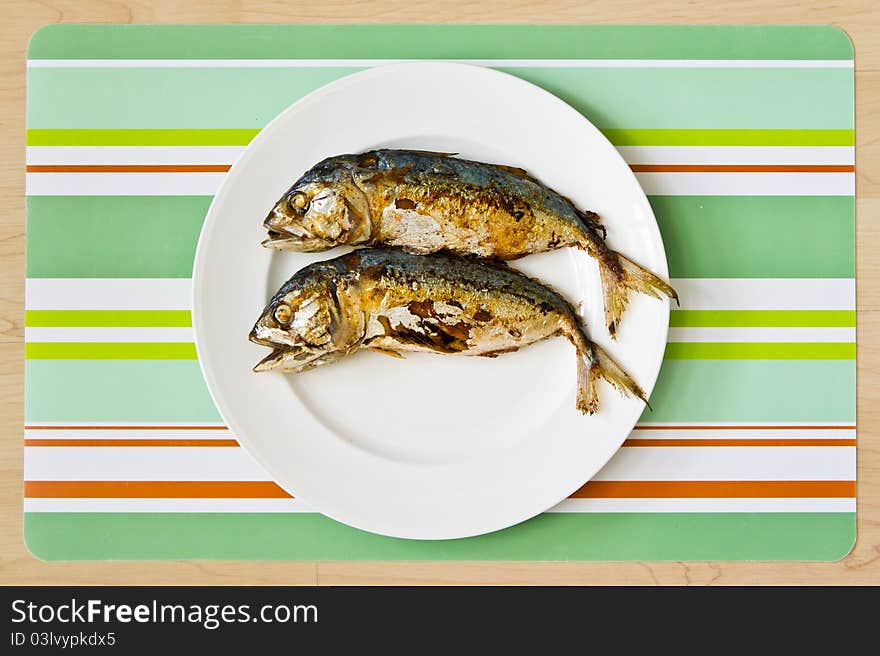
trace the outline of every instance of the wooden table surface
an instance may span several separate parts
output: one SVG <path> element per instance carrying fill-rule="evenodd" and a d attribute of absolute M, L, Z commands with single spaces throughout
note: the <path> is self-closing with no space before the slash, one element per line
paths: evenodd
<path fill-rule="evenodd" d="M 137 0 L 4 0 L 0 33 L 0 127 L 2 131 L 0 173 L 0 317 L 0 584 L 216 584 L 870 584 L 880 584 L 880 447 L 877 442 L 880 419 L 880 347 L 872 341 L 880 336 L 880 268 L 871 258 L 880 243 L 880 191 L 880 13 L 875 0 L 843 0 L 833 3 L 787 0 L 744 0 L 722 9 L 717 3 L 676 2 L 669 0 L 545 0 L 434 0 L 428 8 L 414 2 L 402 6 L 391 0 L 326 0 L 317 3 L 298 0 L 215 0 L 201 3 Z M 241 562 L 201 561 L 44 563 L 29 555 L 22 538 L 22 453 L 24 341 L 24 280 L 25 52 L 29 36 L 42 25 L 56 22 L 164 23 L 239 22 L 272 23 L 468 22 L 473 23 L 743 23 L 834 24 L 845 29 L 855 43 L 856 102 L 858 377 L 858 543 L 850 555 L 838 563 L 629 562 L 625 563 L 430 563 Z"/>

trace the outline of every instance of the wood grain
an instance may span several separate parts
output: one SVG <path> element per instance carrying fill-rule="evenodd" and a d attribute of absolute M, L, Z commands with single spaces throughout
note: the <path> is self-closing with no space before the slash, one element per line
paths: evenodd
<path fill-rule="evenodd" d="M 541 4 L 528 0 L 436 0 L 428 6 L 418 3 L 401 4 L 387 0 L 326 0 L 320 3 L 283 0 L 220 0 L 199 4 L 167 0 L 53 0 L 18 2 L 3 0 L 4 19 L 0 28 L 0 154 L 0 218 L 0 486 L 0 583 L 14 584 L 433 584 L 880 584 L 880 407 L 880 264 L 871 256 L 880 251 L 880 214 L 880 20 L 875 0 L 846 0 L 834 2 L 743 0 L 734 6 L 665 0 L 549 0 Z M 856 50 L 857 177 L 858 426 L 858 543 L 850 555 L 838 563 L 753 563 L 735 562 L 663 563 L 407 563 L 221 562 L 217 561 L 45 563 L 33 558 L 22 544 L 23 316 L 24 260 L 25 52 L 29 36 L 43 24 L 62 22 L 374 23 L 378 22 L 661 23 L 746 23 L 835 24 L 848 31 Z"/>

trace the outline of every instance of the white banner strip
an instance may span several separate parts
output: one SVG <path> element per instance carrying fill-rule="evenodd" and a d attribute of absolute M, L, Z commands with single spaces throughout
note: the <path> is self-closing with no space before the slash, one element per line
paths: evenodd
<path fill-rule="evenodd" d="M 195 429 L 182 426 L 156 424 L 142 427 L 83 424 L 53 428 L 51 423 L 38 428 L 29 426 L 24 429 L 24 439 L 64 440 L 75 439 L 99 440 L 104 439 L 129 439 L 133 440 L 158 439 L 213 439 L 227 440 L 236 438 L 229 429 L 220 427 L 211 430 L 199 425 Z M 663 429 L 653 428 L 635 428 L 629 438 L 661 442 L 672 439 L 726 440 L 731 439 L 771 440 L 784 439 L 833 439 L 850 440 L 856 437 L 856 428 L 777 427 L 771 426 L 750 428 L 746 426 L 734 428 L 689 427 L 685 424 Z"/>
<path fill-rule="evenodd" d="M 29 278 L 25 284 L 25 300 L 27 309 L 32 310 L 189 310 L 191 306 L 192 284 L 190 278 Z"/>
<path fill-rule="evenodd" d="M 636 173 L 637 178 L 648 195 L 714 195 L 719 196 L 760 195 L 785 196 L 847 196 L 855 194 L 855 174 L 849 173 L 665 173 Z M 226 173 L 26 173 L 26 194 L 31 196 L 132 195 L 174 196 L 179 195 L 214 195 L 225 178 Z"/>
<path fill-rule="evenodd" d="M 190 165 L 203 164 L 232 165 L 244 151 L 245 146 L 28 146 L 27 151 L 27 165 Z M 820 148 L 807 150 L 824 150 Z"/>
<path fill-rule="evenodd" d="M 681 298 L 681 310 L 855 310 L 855 280 L 848 278 L 837 279 L 813 278 L 774 279 L 758 278 L 728 279 L 724 278 L 688 278 L 670 280 Z M 26 280 L 26 307 L 30 310 L 146 310 L 190 309 L 191 304 L 191 280 L 187 278 L 166 279 L 82 278 L 78 279 L 56 278 L 31 278 Z"/>
<path fill-rule="evenodd" d="M 812 327 L 775 327 L 771 328 L 759 327 L 712 328 L 698 327 L 670 328 L 668 341 L 673 342 L 827 342 L 855 342 L 856 336 L 856 328 Z"/>
<path fill-rule="evenodd" d="M 629 164 L 707 164 L 730 165 L 749 164 L 782 165 L 854 165 L 854 147 L 784 147 L 690 146 L 621 146 L 617 149 Z M 233 164 L 246 148 L 242 146 L 29 146 L 27 150 L 27 165 L 158 165 Z"/>
<path fill-rule="evenodd" d="M 779 147 L 665 146 L 620 146 L 616 148 L 629 164 L 657 165 L 662 164 L 697 164 L 742 165 L 754 164 L 767 165 L 853 165 L 855 160 L 855 149 L 851 147 Z"/>
<path fill-rule="evenodd" d="M 493 67 L 563 68 L 836 68 L 853 69 L 854 60 L 786 60 L 724 59 L 444 59 L 440 60 L 434 59 L 28 59 L 27 68 L 279 68 L 340 67 L 371 67 L 413 61 L 442 61 Z"/>
<path fill-rule="evenodd" d="M 856 500 L 851 498 L 772 498 L 688 499 L 665 498 L 616 499 L 567 499 L 547 511 L 594 513 L 626 512 L 856 512 Z M 26 498 L 24 502 L 24 512 L 194 512 L 221 513 L 226 512 L 249 513 L 307 513 L 315 511 L 303 501 L 296 499 L 135 499 Z"/>
<path fill-rule="evenodd" d="M 30 196 L 81 196 L 102 195 L 121 196 L 138 195 L 167 196 L 190 195 L 213 196 L 225 178 L 226 173 L 26 173 L 26 194 Z"/>
<path fill-rule="evenodd" d="M 802 278 L 780 279 L 756 278 L 746 279 L 704 278 L 687 278 L 670 280 L 681 300 L 681 309 L 688 310 L 855 310 L 855 280 L 850 278 Z"/>
<path fill-rule="evenodd" d="M 127 343 L 140 342 L 159 342 L 192 343 L 194 339 L 192 328 L 182 327 L 45 327 L 41 328 L 25 328 L 25 342 L 123 342 Z"/>
<path fill-rule="evenodd" d="M 855 175 L 851 173 L 635 173 L 646 195 L 685 195 L 744 196 L 849 196 L 855 194 Z"/>
<path fill-rule="evenodd" d="M 621 449 L 594 478 L 601 481 L 659 481 L 720 480 L 724 481 L 781 480 L 855 480 L 855 447 L 766 447 L 642 447 Z M 243 449 L 214 447 L 25 447 L 24 480 L 93 481 L 269 481 L 270 477 Z"/>

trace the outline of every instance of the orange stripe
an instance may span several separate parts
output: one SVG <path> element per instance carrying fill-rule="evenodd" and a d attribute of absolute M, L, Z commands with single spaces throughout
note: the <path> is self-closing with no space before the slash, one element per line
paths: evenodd
<path fill-rule="evenodd" d="M 633 164 L 630 168 L 635 172 L 751 172 L 772 173 L 777 172 L 800 173 L 846 173 L 855 171 L 855 165 L 808 165 L 786 164 Z M 232 166 L 225 164 L 72 164 L 68 165 L 56 164 L 26 165 L 26 171 L 36 173 L 138 173 L 165 172 L 175 173 L 228 172 Z"/>
<path fill-rule="evenodd" d="M 133 165 L 121 165 L 99 164 L 97 165 L 27 165 L 25 171 L 35 173 L 183 173 L 216 172 L 224 173 L 229 171 L 232 166 L 225 164 L 193 164 L 189 165 L 181 164 Z"/>
<path fill-rule="evenodd" d="M 24 481 L 24 495 L 29 498 L 290 498 L 290 495 L 273 482 L 250 481 Z"/>
<path fill-rule="evenodd" d="M 640 439 L 630 438 L 623 443 L 623 447 L 745 447 L 752 446 L 793 447 L 854 447 L 858 444 L 852 439 L 769 439 L 763 438 L 747 439 Z M 87 439 L 83 438 L 33 438 L 24 440 L 24 445 L 31 447 L 186 447 L 238 447 L 239 443 L 233 439 L 183 439 L 161 438 L 150 439 L 130 438 Z"/>
<path fill-rule="evenodd" d="M 572 498 L 854 498 L 856 490 L 856 481 L 591 481 L 574 493 Z M 251 481 L 24 481 L 25 496 L 29 498 L 291 498 L 288 494 L 273 482 Z"/>
<path fill-rule="evenodd" d="M 76 430 L 164 430 L 228 430 L 227 426 L 221 425 L 210 426 L 206 425 L 197 426 L 191 425 L 131 425 L 127 426 L 123 425 L 114 426 L 106 425 L 83 425 L 69 426 L 37 425 L 25 425 L 25 430 L 65 430 L 69 431 Z"/>
<path fill-rule="evenodd" d="M 716 173 L 727 172 L 736 173 L 745 172 L 768 173 L 842 173 L 855 171 L 854 165 L 799 165 L 787 164 L 775 165 L 753 164 L 734 165 L 722 164 L 639 164 L 641 165 L 631 165 L 632 172 L 709 172 Z"/>
<path fill-rule="evenodd" d="M 622 445 L 626 447 L 702 447 L 706 446 L 731 447 L 764 446 L 782 447 L 797 446 L 816 447 L 829 446 L 852 447 L 856 446 L 856 439 L 767 439 L 763 438 L 751 439 L 686 439 L 627 439 Z"/>
<path fill-rule="evenodd" d="M 855 430 L 857 425 L 828 425 L 824 426 L 820 425 L 636 425 L 634 430 L 668 430 L 672 431 L 687 430 Z"/>
<path fill-rule="evenodd" d="M 572 494 L 570 498 L 804 498 L 855 497 L 856 485 L 855 481 L 598 481 L 591 481 Z"/>
<path fill-rule="evenodd" d="M 749 425 L 745 424 L 737 425 L 652 425 L 635 425 L 634 430 L 667 430 L 671 431 L 688 430 L 855 430 L 857 425 Z M 202 425 L 198 426 L 186 425 L 76 425 L 69 426 L 53 425 L 25 425 L 25 430 L 229 430 L 225 425 Z"/>
<path fill-rule="evenodd" d="M 34 447 L 159 447 L 239 447 L 238 441 L 232 439 L 166 439 L 162 438 L 150 439 L 123 438 L 115 439 L 95 439 L 64 438 L 60 439 L 24 439 L 24 445 Z"/>

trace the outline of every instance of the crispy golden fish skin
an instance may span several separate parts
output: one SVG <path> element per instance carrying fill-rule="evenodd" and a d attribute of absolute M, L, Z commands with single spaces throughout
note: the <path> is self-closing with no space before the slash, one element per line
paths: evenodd
<path fill-rule="evenodd" d="M 588 338 L 576 313 L 558 293 L 499 262 L 488 263 L 447 254 L 415 255 L 396 249 L 366 248 L 305 267 L 284 284 L 266 306 L 250 334 L 250 340 L 274 350 L 255 367 L 255 371 L 275 370 L 296 373 L 333 362 L 364 347 L 397 357 L 406 351 L 492 357 L 562 334 L 576 347 L 578 378 L 577 408 L 586 414 L 598 411 L 597 379 L 603 378 L 624 394 L 648 401 L 643 391 L 619 365 Z"/>
<path fill-rule="evenodd" d="M 579 210 L 569 199 L 548 188 L 521 169 L 460 159 L 448 154 L 405 150 L 376 150 L 358 154 L 330 157 L 313 167 L 285 193 L 263 222 L 270 235 L 263 245 L 283 250 L 320 251 L 340 245 L 396 246 L 413 253 L 430 253 L 444 250 L 487 258 L 507 260 L 563 247 L 574 247 L 584 250 L 597 260 L 602 278 L 607 328 L 613 338 L 631 291 L 679 299 L 670 284 L 605 245 L 605 230 L 595 213 Z"/>

